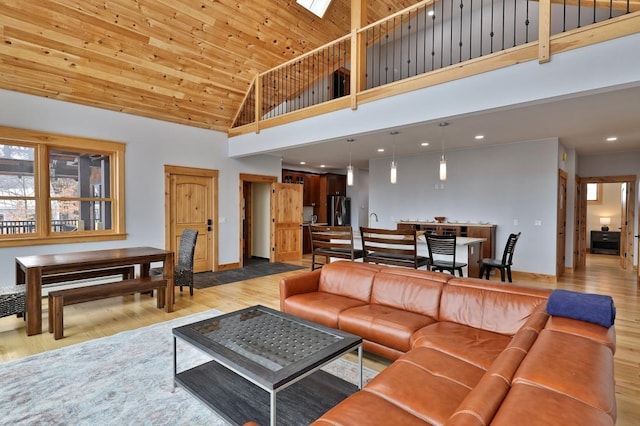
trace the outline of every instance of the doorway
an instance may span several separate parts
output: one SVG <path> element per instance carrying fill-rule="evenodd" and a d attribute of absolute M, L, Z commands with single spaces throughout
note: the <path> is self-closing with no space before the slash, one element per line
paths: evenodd
<path fill-rule="evenodd" d="M 273 176 L 246 174 L 241 173 L 239 177 L 240 185 L 240 217 L 241 221 L 239 241 L 240 253 L 239 252 L 240 268 L 253 257 L 261 257 L 270 258 L 270 249 L 271 245 L 270 238 L 270 226 L 271 216 L 269 205 L 270 188 L 272 184 L 277 182 L 277 177 Z"/>
<path fill-rule="evenodd" d="M 616 256 L 621 269 L 632 269 L 634 264 L 634 243 L 635 205 L 636 201 L 635 190 L 636 176 L 610 176 L 608 177 L 586 177 L 577 179 L 576 223 L 580 224 L 576 236 L 577 258 L 576 267 L 585 267 L 587 253 L 591 253 L 595 244 L 595 253 L 602 252 L 601 248 L 606 249 L 606 254 Z"/>

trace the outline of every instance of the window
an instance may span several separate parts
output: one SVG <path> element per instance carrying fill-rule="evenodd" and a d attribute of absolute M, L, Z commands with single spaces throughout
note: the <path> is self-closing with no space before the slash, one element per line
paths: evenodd
<path fill-rule="evenodd" d="M 331 2 L 331 0 L 296 0 L 296 2 L 306 9 L 310 11 L 322 19 Z"/>
<path fill-rule="evenodd" d="M 587 193 L 587 201 L 590 203 L 602 203 L 602 184 L 598 183 L 586 183 Z"/>
<path fill-rule="evenodd" d="M 125 238 L 124 219 L 124 144 L 120 143 L 58 135 L 54 135 L 25 130 L 0 127 L 0 246 L 23 245 L 45 243 L 89 241 L 111 239 L 121 239 Z"/>

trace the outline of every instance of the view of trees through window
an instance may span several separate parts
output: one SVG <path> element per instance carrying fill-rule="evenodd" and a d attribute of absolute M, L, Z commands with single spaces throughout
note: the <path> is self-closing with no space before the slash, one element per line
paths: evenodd
<path fill-rule="evenodd" d="M 15 233 L 35 233 L 36 205 L 35 176 L 34 171 L 35 151 L 33 147 L 14 145 L 0 145 L 0 221 L 2 234 Z"/>
<path fill-rule="evenodd" d="M 75 231 L 108 230 L 112 228 L 112 209 L 110 181 L 110 158 L 108 154 L 80 152 L 54 149 L 40 150 L 33 146 L 14 144 L 2 144 L 0 148 L 0 234 L 26 234 L 39 232 L 38 226 L 43 226 L 37 215 L 50 216 L 50 233 Z M 47 161 L 38 158 L 38 154 L 48 158 L 48 168 L 39 166 L 39 161 Z M 48 182 L 47 188 L 39 188 L 39 182 Z M 38 203 L 49 203 L 48 211 Z M 48 176 L 43 179 L 39 174 L 48 172 Z"/>

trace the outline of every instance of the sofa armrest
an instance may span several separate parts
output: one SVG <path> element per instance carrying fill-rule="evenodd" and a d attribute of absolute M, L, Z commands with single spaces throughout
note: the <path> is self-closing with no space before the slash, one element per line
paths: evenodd
<path fill-rule="evenodd" d="M 280 310 L 284 312 L 284 300 L 291 296 L 299 294 L 317 292 L 319 287 L 320 275 L 323 269 L 316 269 L 318 270 L 303 273 L 288 277 L 282 278 L 279 285 L 280 301 Z"/>
<path fill-rule="evenodd" d="M 616 341 L 615 324 L 608 328 L 595 324 L 583 321 L 567 318 L 555 316 L 551 316 L 547 324 L 546 329 L 562 332 L 586 338 L 602 344 L 608 347 L 615 355 L 616 345 Z"/>

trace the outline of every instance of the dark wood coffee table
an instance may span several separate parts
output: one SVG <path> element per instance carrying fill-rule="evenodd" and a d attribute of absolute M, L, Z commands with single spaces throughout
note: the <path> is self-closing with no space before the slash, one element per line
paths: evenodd
<path fill-rule="evenodd" d="M 251 420 L 262 425 L 296 425 L 309 424 L 342 400 L 362 387 L 362 341 L 360 337 L 324 326 L 262 306 L 248 308 L 173 329 L 174 341 L 174 382 L 194 395 L 229 422 L 240 425 Z M 321 370 L 322 366 L 353 350 L 358 350 L 359 378 L 357 386 Z M 178 338 L 208 354 L 213 360 L 181 372 L 177 371 L 176 347 Z"/>

